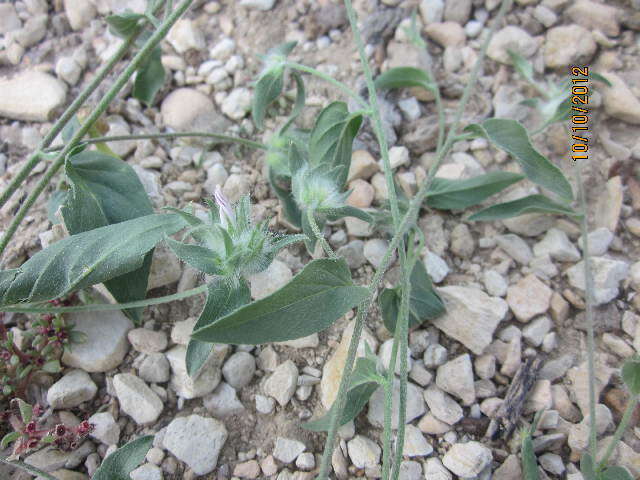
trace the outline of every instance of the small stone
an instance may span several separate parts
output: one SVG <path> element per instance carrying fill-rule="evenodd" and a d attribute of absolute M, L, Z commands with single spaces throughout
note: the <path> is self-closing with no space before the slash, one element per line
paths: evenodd
<path fill-rule="evenodd" d="M 442 282 L 449 272 L 449 268 L 446 262 L 440 257 L 431 251 L 427 251 L 424 258 L 425 268 L 426 266 L 427 271 L 434 283 L 438 283 Z"/>
<path fill-rule="evenodd" d="M 446 433 L 451 430 L 451 426 L 448 424 L 438 419 L 430 412 L 421 418 L 418 424 L 418 428 L 424 433 L 431 435 L 442 435 Z"/>
<path fill-rule="evenodd" d="M 226 180 L 222 190 L 224 195 L 233 203 L 239 201 L 242 196 L 248 194 L 251 187 L 251 184 L 247 175 L 233 173 Z"/>
<path fill-rule="evenodd" d="M 381 265 L 382 260 L 385 254 L 388 247 L 388 243 L 386 240 L 378 239 L 373 239 L 365 242 L 363 251 L 364 257 L 368 260 L 370 264 L 377 268 Z"/>
<path fill-rule="evenodd" d="M 358 179 L 368 180 L 370 178 L 379 171 L 379 165 L 371 155 L 370 153 L 364 150 L 355 150 L 352 154 L 350 167 L 348 177 L 349 182 Z"/>
<path fill-rule="evenodd" d="M 579 63 L 588 63 L 595 53 L 597 46 L 589 31 L 578 25 L 565 25 L 552 28 L 547 31 L 544 46 L 544 60 L 546 66 L 553 69 L 558 68 L 562 68 Z"/>
<path fill-rule="evenodd" d="M 507 50 L 512 50 L 526 58 L 531 57 L 536 51 L 538 46 L 536 40 L 520 27 L 509 25 L 496 32 L 493 37 L 488 47 L 487 54 L 490 58 L 498 62 L 509 65 L 512 63 Z"/>
<path fill-rule="evenodd" d="M 493 475 L 492 480 L 520 480 L 523 478 L 522 473 L 520 462 L 517 455 L 511 453 L 504 461 L 501 466 L 496 469 Z"/>
<path fill-rule="evenodd" d="M 22 23 L 16 12 L 15 6 L 10 3 L 4 3 L 0 5 L 0 35 L 3 35 L 11 31 L 16 30 L 21 28 Z"/>
<path fill-rule="evenodd" d="M 128 332 L 128 339 L 134 349 L 140 352 L 149 354 L 163 351 L 167 346 L 167 337 L 165 333 L 161 331 L 155 331 L 143 328 L 136 328 Z"/>
<path fill-rule="evenodd" d="M 551 319 L 547 316 L 542 316 L 532 321 L 522 329 L 523 338 L 530 344 L 537 347 L 541 345 L 546 335 L 551 329 L 553 325 Z"/>
<path fill-rule="evenodd" d="M 93 430 L 91 431 L 90 436 L 107 445 L 117 445 L 120 437 L 120 426 L 115 420 L 110 412 L 100 412 L 102 413 L 97 413 L 88 418 L 88 422 L 94 426 Z"/>
<path fill-rule="evenodd" d="M 564 262 L 576 262 L 580 260 L 581 256 L 577 248 L 573 245 L 564 231 L 552 227 L 541 241 L 534 245 L 533 251 L 535 255 L 539 257 L 544 255 L 548 255 L 553 259 Z"/>
<path fill-rule="evenodd" d="M 273 373 L 264 384 L 263 389 L 266 394 L 272 397 L 282 406 L 286 406 L 293 396 L 297 385 L 298 375 L 298 369 L 291 360 L 287 361 L 279 365 Z"/>
<path fill-rule="evenodd" d="M 444 8 L 444 0 L 421 0 L 419 7 L 421 17 L 424 24 L 427 25 L 431 23 L 441 22 L 443 18 Z"/>
<path fill-rule="evenodd" d="M 167 40 L 178 53 L 182 54 L 192 49 L 197 50 L 202 50 L 206 47 L 205 37 L 193 21 L 184 18 L 177 21 L 167 36 Z"/>
<path fill-rule="evenodd" d="M 594 282 L 594 297 L 595 305 L 599 305 L 607 303 L 617 297 L 619 293 L 619 283 L 627 277 L 629 270 L 628 264 L 623 261 L 615 260 L 604 257 L 592 257 L 591 262 L 592 274 Z M 571 285 L 583 292 L 585 291 L 584 262 L 583 260 L 570 268 L 565 272 Z"/>
<path fill-rule="evenodd" d="M 507 229 L 511 232 L 529 237 L 535 237 L 549 230 L 553 225 L 554 221 L 553 216 L 535 213 L 529 213 L 501 221 Z M 514 198 L 509 200 L 516 200 Z"/>
<path fill-rule="evenodd" d="M 396 146 L 389 149 L 389 159 L 391 167 L 394 169 L 400 166 L 407 165 L 410 163 L 409 155 L 409 151 L 407 147 L 401 146 Z"/>
<path fill-rule="evenodd" d="M 474 403 L 476 398 L 474 383 L 472 363 L 469 354 L 464 354 L 438 367 L 436 378 L 436 384 L 443 390 L 461 399 L 464 405 L 470 405 Z"/>
<path fill-rule="evenodd" d="M 167 426 L 163 441 L 164 447 L 172 453 L 175 457 L 184 462 L 198 475 L 205 475 L 213 471 L 216 467 L 219 454 L 228 436 L 225 425 L 217 420 L 196 415 L 176 418 Z"/>
<path fill-rule="evenodd" d="M 463 27 L 457 23 L 453 22 L 435 22 L 428 24 L 425 28 L 425 34 L 442 47 L 456 46 L 460 46 L 464 45 L 466 37 Z"/>
<path fill-rule="evenodd" d="M 406 423 L 412 422 L 412 420 L 421 416 L 425 413 L 425 404 L 422 393 L 422 389 L 411 383 L 407 383 L 406 413 Z M 369 401 L 369 408 L 367 414 L 368 422 L 377 427 L 382 427 L 384 423 L 384 407 L 385 401 L 383 388 L 378 388 L 371 397 Z M 398 422 L 399 398 L 399 381 L 395 378 L 392 395 L 392 428 L 397 430 Z"/>
<path fill-rule="evenodd" d="M 357 237 L 367 237 L 371 236 L 373 230 L 370 223 L 355 217 L 346 217 L 345 222 L 348 234 Z"/>
<path fill-rule="evenodd" d="M 356 269 L 365 264 L 367 260 L 364 256 L 364 242 L 361 240 L 354 240 L 339 248 L 336 252 L 338 256 L 344 258 L 350 269 Z"/>
<path fill-rule="evenodd" d="M 73 30 L 81 30 L 89 25 L 91 21 L 96 15 L 96 9 L 93 3 L 81 0 L 64 0 L 64 7 L 66 15 L 70 25 Z"/>
<path fill-rule="evenodd" d="M 403 454 L 409 457 L 424 456 L 430 455 L 433 451 L 433 447 L 428 442 L 420 430 L 416 427 L 410 424 L 405 426 L 405 436 Z"/>
<path fill-rule="evenodd" d="M 173 284 L 179 281 L 182 275 L 182 268 L 179 259 L 171 252 L 167 246 L 163 245 L 159 245 L 154 250 L 148 284 L 148 290 L 149 290 Z"/>
<path fill-rule="evenodd" d="M 452 474 L 443 466 L 442 461 L 436 457 L 427 459 L 424 465 L 424 476 L 425 480 L 452 480 Z"/>
<path fill-rule="evenodd" d="M 72 86 L 76 84 L 78 81 L 82 72 L 82 68 L 78 64 L 72 57 L 60 57 L 56 63 L 55 70 L 56 75 L 67 83 Z"/>
<path fill-rule="evenodd" d="M 252 297 L 257 300 L 267 297 L 288 283 L 292 279 L 293 275 L 291 269 L 283 262 L 276 259 L 269 266 L 266 270 L 249 276 L 249 280 Z"/>
<path fill-rule="evenodd" d="M 9 79 L 0 77 L 0 116 L 16 120 L 44 122 L 49 120 L 53 112 L 64 104 L 66 97 L 66 89 L 65 84 L 51 75 L 35 70 L 26 70 Z"/>
<path fill-rule="evenodd" d="M 113 385 L 122 411 L 130 416 L 139 425 L 152 423 L 156 421 L 163 409 L 163 404 L 157 394 L 150 389 L 144 381 L 132 374 L 118 374 L 113 377 Z"/>
<path fill-rule="evenodd" d="M 212 393 L 203 398 L 203 405 L 217 418 L 224 418 L 224 417 L 241 413 L 245 410 L 243 405 L 238 399 L 235 389 L 225 382 L 221 382 Z"/>
<path fill-rule="evenodd" d="M 315 467 L 315 458 L 313 453 L 309 452 L 305 452 L 300 454 L 297 458 L 295 463 L 298 468 L 304 471 L 312 471 Z"/>
<path fill-rule="evenodd" d="M 571 383 L 571 390 L 576 403 L 584 415 L 588 415 L 589 409 L 589 377 L 588 372 L 587 363 L 586 361 L 581 364 L 568 370 L 567 377 Z M 597 400 L 599 398 L 602 391 L 609 383 L 614 370 L 606 365 L 601 357 L 597 357 L 595 370 L 596 374 L 595 391 Z"/>
<path fill-rule="evenodd" d="M 222 373 L 227 383 L 237 390 L 240 390 L 250 383 L 254 375 L 256 366 L 254 357 L 249 353 L 240 351 L 235 353 L 228 358 L 222 369 Z"/>
<path fill-rule="evenodd" d="M 379 464 L 381 452 L 381 448 L 373 441 L 368 438 L 361 435 L 358 435 L 347 443 L 348 454 L 354 466 L 361 469 L 368 468 L 375 468 Z"/>
<path fill-rule="evenodd" d="M 187 346 L 190 340 L 190 337 L 194 327 L 197 319 L 193 318 L 189 318 L 189 319 L 181 321 L 175 322 L 171 331 L 171 340 L 175 343 L 181 345 Z"/>
<path fill-rule="evenodd" d="M 203 131 L 224 131 L 226 127 L 227 121 L 220 115 L 216 111 L 213 103 L 209 97 L 203 93 L 193 88 L 180 88 L 173 91 L 165 97 L 161 105 L 162 120 L 166 126 L 176 131 L 198 130 Z"/>
<path fill-rule="evenodd" d="M 251 92 L 245 88 L 236 88 L 230 92 L 230 93 L 224 100 L 221 105 L 222 112 L 230 118 L 237 121 L 243 119 L 251 109 Z"/>
<path fill-rule="evenodd" d="M 148 463 L 146 463 L 137 468 L 130 473 L 131 480 L 163 480 L 163 475 L 162 471 L 158 466 Z"/>
<path fill-rule="evenodd" d="M 467 225 L 460 223 L 451 231 L 451 241 L 450 250 L 456 255 L 462 258 L 470 258 L 472 255 L 475 247 L 475 243 Z"/>
<path fill-rule="evenodd" d="M 277 437 L 274 448 L 273 455 L 274 458 L 286 464 L 292 463 L 300 454 L 304 452 L 306 448 L 305 444 L 299 441 L 281 437 Z"/>
<path fill-rule="evenodd" d="M 186 399 L 191 399 L 201 397 L 212 392 L 220 382 L 221 377 L 220 366 L 229 349 L 229 345 L 214 344 L 212 352 L 205 363 L 201 368 L 196 376 L 192 377 L 187 373 L 186 358 L 187 347 L 180 345 L 175 346 L 166 353 L 166 357 L 171 367 L 172 372 L 170 385 L 177 395 Z"/>
<path fill-rule="evenodd" d="M 482 290 L 471 287 L 448 286 L 439 288 L 437 290 L 445 304 L 446 308 L 445 314 L 433 320 L 433 324 L 448 336 L 460 342 L 477 355 L 482 354 L 492 341 L 494 332 L 497 326 L 505 316 L 508 310 L 508 305 L 504 300 L 486 295 Z"/>
<path fill-rule="evenodd" d="M 488 294 L 492 296 L 499 297 L 504 297 L 506 294 L 508 286 L 507 282 L 502 275 L 495 270 L 489 269 L 484 272 L 483 277 L 483 282 Z"/>
<path fill-rule="evenodd" d="M 450 425 L 454 425 L 464 417 L 464 414 L 462 408 L 455 400 L 440 389 L 439 387 L 433 385 L 424 391 L 424 398 L 430 411 L 430 413 L 438 419 Z"/>
<path fill-rule="evenodd" d="M 589 233 L 587 237 L 588 243 L 589 251 L 592 256 L 600 256 L 605 254 L 608 250 L 610 245 L 614 238 L 614 234 L 607 228 L 601 227 Z M 578 240 L 578 244 L 582 250 L 583 244 L 582 235 Z"/>
<path fill-rule="evenodd" d="M 433 368 L 438 367 L 446 362 L 448 354 L 446 348 L 439 344 L 431 344 L 426 347 L 423 357 L 424 364 L 428 368 Z"/>
<path fill-rule="evenodd" d="M 472 7 L 472 3 L 471 0 L 446 0 L 444 8 L 444 20 L 449 21 L 456 22 L 460 24 L 465 24 L 469 20 Z"/>
<path fill-rule="evenodd" d="M 152 353 L 154 354 L 147 355 L 141 362 L 138 368 L 138 375 L 145 381 L 151 383 L 163 383 L 169 381 L 170 377 L 170 365 L 164 354 L 160 353 Z"/>
<path fill-rule="evenodd" d="M 528 244 L 520 237 L 514 234 L 497 235 L 495 238 L 497 245 L 516 261 L 523 265 L 528 265 L 533 257 L 533 254 Z"/>
<path fill-rule="evenodd" d="M 352 206 L 359 208 L 366 208 L 370 207 L 373 201 L 375 192 L 374 188 L 366 181 L 361 179 L 356 179 L 349 183 L 349 189 L 351 193 L 347 200 L 347 203 Z"/>
<path fill-rule="evenodd" d="M 604 333 L 602 337 L 603 345 L 607 347 L 610 351 L 622 358 L 626 358 L 630 357 L 634 355 L 634 349 L 629 345 L 621 338 L 617 336 L 613 335 L 609 333 Z"/>
<path fill-rule="evenodd" d="M 547 410 L 553 407 L 553 398 L 551 386 L 551 381 L 542 378 L 535 383 L 528 396 L 524 406 L 524 414 Z"/>
<path fill-rule="evenodd" d="M 275 4 L 275 0 L 241 0 L 240 5 L 244 6 L 248 8 L 257 10 L 266 11 L 271 10 Z"/>
<path fill-rule="evenodd" d="M 278 467 L 272 455 L 268 455 L 265 459 L 261 461 L 260 465 L 263 473 L 266 476 L 271 476 L 276 474 L 278 470 Z"/>
<path fill-rule="evenodd" d="M 82 403 L 92 399 L 97 394 L 97 387 L 86 372 L 79 370 L 71 370 L 49 388 L 47 392 L 47 401 L 52 408 L 57 409 L 65 409 L 75 407 Z"/>
<path fill-rule="evenodd" d="M 275 401 L 273 398 L 257 394 L 256 393 L 255 398 L 256 410 L 260 413 L 267 414 L 271 414 L 275 407 Z"/>
<path fill-rule="evenodd" d="M 86 335 L 86 342 L 74 344 L 72 349 L 65 349 L 62 358 L 62 363 L 71 367 L 78 368 L 90 373 L 97 372 L 105 372 L 113 369 L 120 365 L 128 350 L 127 332 L 133 327 L 132 323 L 121 311 L 92 311 L 66 314 L 67 321 L 74 326 L 76 330 Z"/>
<path fill-rule="evenodd" d="M 619 36 L 619 21 L 621 14 L 619 9 L 608 5 L 587 0 L 579 0 L 566 10 L 566 13 L 572 21 L 590 31 L 595 30 L 599 30 L 606 35 L 611 36 Z"/>
<path fill-rule="evenodd" d="M 550 288 L 542 282 L 534 275 L 530 274 L 522 279 L 516 284 L 508 288 L 506 300 L 517 319 L 522 322 L 527 322 L 536 316 L 545 313 L 549 308 L 552 292 Z"/>
<path fill-rule="evenodd" d="M 398 478 L 404 480 L 420 480 L 424 478 L 422 466 L 419 462 L 415 461 L 403 460 L 400 466 Z"/>
<path fill-rule="evenodd" d="M 603 103 L 607 114 L 615 118 L 631 124 L 640 124 L 640 101 L 632 92 L 622 78 L 612 72 L 602 72 L 612 85 L 603 87 Z"/>
<path fill-rule="evenodd" d="M 496 372 L 496 359 L 494 355 L 488 354 L 484 354 L 477 357 L 474 362 L 474 368 L 477 375 L 482 379 L 492 379 Z"/>
<path fill-rule="evenodd" d="M 624 193 L 623 191 L 622 180 L 620 176 L 611 177 L 606 183 L 604 192 L 598 198 L 596 206 L 596 213 L 595 222 L 597 227 L 606 227 L 612 232 L 616 231 L 622 209 Z"/>
<path fill-rule="evenodd" d="M 447 469 L 462 478 L 472 478 L 478 476 L 485 468 L 491 464 L 493 457 L 490 449 L 478 442 L 474 441 L 464 443 L 460 443 L 454 444 L 444 456 L 441 461 Z"/>
<path fill-rule="evenodd" d="M 260 466 L 256 460 L 250 460 L 245 462 L 240 463 L 235 466 L 233 472 L 234 477 L 245 478 L 253 479 L 258 477 L 261 473 Z"/>
<path fill-rule="evenodd" d="M 382 344 L 378 353 L 378 356 L 383 366 L 388 370 L 391 360 L 391 356 L 393 345 L 393 340 L 391 339 L 386 341 Z M 398 351 L 396 357 L 395 369 L 394 370 L 396 374 L 400 374 L 400 357 Z M 412 365 L 412 360 L 411 355 L 409 351 L 407 351 L 407 355 L 408 369 L 410 369 Z"/>

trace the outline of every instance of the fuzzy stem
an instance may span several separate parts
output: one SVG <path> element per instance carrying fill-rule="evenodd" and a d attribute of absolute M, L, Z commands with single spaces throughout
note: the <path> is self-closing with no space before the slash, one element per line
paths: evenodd
<path fill-rule="evenodd" d="M 207 292 L 207 284 L 182 292 L 166 296 L 125 303 L 115 304 L 93 304 L 77 306 L 61 307 L 39 307 L 35 306 L 31 307 L 27 305 L 23 306 L 5 306 L 1 307 L 3 312 L 32 313 L 62 313 L 90 311 L 123 310 L 144 307 L 179 300 L 203 293 Z"/>
<path fill-rule="evenodd" d="M 286 67 L 313 75 L 331 84 L 339 89 L 359 103 L 359 105 L 365 109 L 368 110 L 370 106 L 353 90 L 349 86 L 318 70 L 308 66 L 294 62 L 287 61 L 285 64 Z"/>
<path fill-rule="evenodd" d="M 328 243 L 324 237 L 317 224 L 314 214 L 313 210 L 309 209 L 307 212 L 307 217 L 312 230 L 316 238 L 320 244 L 327 255 L 329 257 L 332 259 L 337 260 L 338 258 L 336 254 Z"/>
<path fill-rule="evenodd" d="M 393 405 L 393 386 L 395 378 L 395 368 L 397 361 L 399 342 L 398 328 L 395 329 L 390 362 L 386 374 L 384 388 L 385 397 L 384 406 L 383 441 L 383 463 L 382 478 L 385 479 L 389 478 L 391 466 L 390 462 L 391 452 L 392 426 L 392 419 L 391 417 Z"/>
<path fill-rule="evenodd" d="M 152 51 L 167 34 L 173 25 L 189 7 L 193 0 L 183 0 L 162 24 L 160 28 L 154 32 L 127 67 L 118 77 L 113 85 L 64 148 L 56 157 L 50 167 L 24 202 L 6 231 L 0 242 L 0 253 L 1 255 L 22 221 L 39 196 L 63 164 L 67 156 L 105 111 L 113 100 L 122 89 L 140 65 L 147 60 L 148 56 Z"/>
<path fill-rule="evenodd" d="M 153 139 L 169 139 L 189 137 L 210 138 L 225 143 L 235 143 L 247 146 L 255 149 L 268 150 L 268 146 L 264 144 L 243 138 L 220 134 L 203 132 L 167 132 L 165 133 L 139 134 L 112 136 L 97 137 L 84 140 L 81 143 L 89 145 L 94 144 L 121 141 Z M 59 151 L 62 147 L 48 148 L 45 152 Z"/>
<path fill-rule="evenodd" d="M 634 395 L 629 401 L 622 418 L 611 440 L 603 457 L 598 466 L 598 471 L 602 471 L 607 465 L 609 459 L 622 437 L 628 426 L 640 398 L 638 395 Z"/>

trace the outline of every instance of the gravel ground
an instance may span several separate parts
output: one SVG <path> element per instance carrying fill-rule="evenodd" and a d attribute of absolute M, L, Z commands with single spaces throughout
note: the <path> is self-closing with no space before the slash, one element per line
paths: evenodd
<path fill-rule="evenodd" d="M 403 479 L 521 479 L 517 437 L 490 441 L 484 435 L 518 369 L 535 356 L 544 363 L 524 408 L 525 423 L 538 410 L 546 410 L 534 440 L 543 478 L 581 480 L 576 465 L 587 444 L 588 400 L 585 349 L 583 270 L 578 225 L 568 219 L 532 214 L 500 222 L 470 223 L 462 215 L 424 209 L 419 220 L 427 240 L 423 258 L 448 308 L 445 316 L 410 332 L 410 375 Z M 63 356 L 64 374 L 40 376 L 30 394 L 54 410 L 51 418 L 71 423 L 87 418 L 97 426 L 91 438 L 69 455 L 43 449 L 26 460 L 62 479 L 86 479 L 114 447 L 143 434 L 155 434 L 154 447 L 132 479 L 247 478 L 312 479 L 325 437 L 302 430 L 301 423 L 326 411 L 335 397 L 352 328 L 350 314 L 322 333 L 296 341 L 256 347 L 217 346 L 206 370 L 194 381 L 186 375 L 184 358 L 189 334 L 204 300 L 197 298 L 148 308 L 139 329 L 119 312 L 83 313 L 72 318 L 89 340 Z M 640 70 L 638 63 L 639 1 L 517 0 L 489 46 L 488 59 L 462 123 L 497 115 L 535 125 L 535 114 L 519 102 L 534 93 L 512 70 L 506 48 L 514 48 L 533 63 L 537 77 L 559 81 L 573 64 L 584 65 L 608 77 L 613 86 L 598 88 L 591 96 L 590 161 L 584 164 L 597 300 L 598 429 L 602 439 L 611 435 L 628 398 L 620 378 L 621 363 L 640 350 L 640 187 L 636 163 L 640 156 Z M 102 121 L 109 135 L 195 129 L 265 139 L 283 122 L 289 107 L 283 103 L 267 121 L 267 134 L 256 131 L 249 114 L 253 79 L 260 68 L 259 54 L 286 40 L 300 42 L 290 58 L 317 68 L 358 89 L 364 84 L 344 9 L 332 0 L 197 1 L 162 44 L 162 60 L 169 74 L 153 108 L 145 108 L 125 90 Z M 144 0 L 25 0 L 0 4 L 0 188 L 10 181 L 59 113 L 117 47 L 120 41 L 108 32 L 103 17 L 126 7 L 144 10 Z M 379 71 L 395 66 L 430 67 L 442 88 L 447 119 L 451 118 L 499 2 L 495 0 L 363 0 L 355 2 L 374 67 Z M 109 145 L 134 167 L 157 208 L 204 201 L 218 184 L 232 201 L 250 192 L 257 218 L 271 218 L 272 229 L 286 231 L 277 200 L 265 181 L 264 154 L 237 147 L 204 145 L 194 142 L 141 140 Z M 404 90 L 380 98 L 399 185 L 411 194 L 434 159 L 437 122 L 433 100 L 422 91 Z M 340 445 L 332 458 L 336 479 L 381 476 L 382 393 L 377 392 L 362 415 L 340 430 Z M 351 218 L 326 228 L 329 241 L 347 261 L 358 284 L 369 281 L 387 243 Z M 356 140 L 350 177 L 351 203 L 362 208 L 379 205 L 387 194 L 379 163 L 379 152 L 368 124 Z M 438 175 L 465 179 L 495 169 L 519 171 L 513 160 L 480 140 L 457 143 Z M 58 236 L 46 216 L 45 197 L 30 213 L 4 258 L 6 267 L 15 267 Z M 165 248 L 156 249 L 150 295 L 159 296 L 191 288 L 200 281 L 196 272 L 180 264 Z M 252 297 L 260 299 L 288 281 L 310 258 L 296 245 L 281 253 L 268 270 L 251 278 Z M 534 139 L 537 147 L 564 171 L 575 186 L 568 128 L 556 125 Z M 640 409 L 615 455 L 616 461 L 640 477 Z M 317 112 L 340 94 L 315 79 L 307 78 L 307 106 L 298 123 L 310 127 Z M 368 319 L 363 339 L 388 364 L 392 342 L 375 309 Z M 28 179 L 28 185 L 0 210 L 0 223 L 6 227 L 45 167 L 42 163 Z M 428 51 L 413 47 L 403 30 L 416 8 Z M 502 200 L 530 194 L 533 184 L 507 190 Z M 24 327 L 27 318 L 7 315 L 10 326 Z M 399 278 L 396 265 L 385 276 L 389 287 Z"/>

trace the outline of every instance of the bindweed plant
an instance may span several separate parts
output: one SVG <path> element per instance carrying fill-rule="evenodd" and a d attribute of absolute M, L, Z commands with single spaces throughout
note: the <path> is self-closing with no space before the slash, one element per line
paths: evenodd
<path fill-rule="evenodd" d="M 58 210 L 70 235 L 43 249 L 17 268 L 0 270 L 0 310 L 58 315 L 74 311 L 119 309 L 140 324 L 143 307 L 203 294 L 207 297 L 188 344 L 186 358 L 188 375 L 195 376 L 205 367 L 214 343 L 253 345 L 297 339 L 325 330 L 356 307 L 355 323 L 337 396 L 329 413 L 305 425 L 310 430 L 328 434 L 317 478 L 327 479 L 338 428 L 357 416 L 377 388 L 385 391 L 383 478 L 399 478 L 403 449 L 407 391 L 408 330 L 442 314 L 446 310 L 420 257 L 430 241 L 416 225 L 422 208 L 458 212 L 474 208 L 518 182 L 531 182 L 539 192 L 515 200 L 482 207 L 466 218 L 470 221 L 499 220 L 533 212 L 586 219 L 574 208 L 573 188 L 561 170 L 536 149 L 526 128 L 514 119 L 490 118 L 463 126 L 468 101 L 476 85 L 493 32 L 511 6 L 504 0 L 485 38 L 452 120 L 447 121 L 438 85 L 431 73 L 411 66 L 392 68 L 374 77 L 351 0 L 344 1 L 366 82 L 367 97 L 319 70 L 288 60 L 296 45 L 293 41 L 273 48 L 263 56 L 263 67 L 256 78 L 252 110 L 253 121 L 260 130 L 290 81 L 296 88 L 295 102 L 287 120 L 265 144 L 246 139 L 202 132 L 167 133 L 103 137 L 93 127 L 118 93 L 136 73 L 132 94 L 150 106 L 165 80 L 157 45 L 192 2 L 184 0 L 177 4 L 152 0 L 144 14 L 124 14 L 106 19 L 114 33 L 126 38 L 121 48 L 56 123 L 27 164 L 0 197 L 3 206 L 38 162 L 50 157 L 51 165 L 19 210 L 0 243 L 2 252 L 31 206 L 63 166 L 65 189 L 55 192 L 53 211 Z M 108 141 L 181 137 L 203 137 L 264 150 L 270 186 L 279 200 L 285 221 L 303 233 L 289 236 L 268 231 L 268 222 L 254 223 L 249 196 L 232 205 L 218 188 L 205 213 L 190 206 L 156 213 L 134 169 L 103 146 Z M 413 197 L 404 196 L 396 185 L 378 101 L 378 91 L 411 87 L 428 90 L 436 99 L 439 130 L 435 160 Z M 369 285 L 356 285 L 346 261 L 335 253 L 323 234 L 326 225 L 352 216 L 389 236 L 389 245 Z M 349 205 L 348 181 L 354 140 L 368 121 L 378 141 L 389 202 L 378 209 L 362 210 Z M 480 137 L 511 156 L 522 172 L 495 171 L 471 178 L 454 180 L 437 177 L 437 172 L 456 142 Z M 203 273 L 206 283 L 182 293 L 146 300 L 153 248 L 163 242 L 185 263 Z M 283 288 L 252 302 L 247 276 L 266 270 L 280 250 L 295 242 L 304 242 L 312 259 Z M 371 351 L 355 361 L 364 323 L 377 296 L 384 325 L 394 337 L 390 363 L 385 370 Z M 358 108 L 352 112 L 345 101 L 334 101 L 321 110 L 309 130 L 295 124 L 306 102 L 305 75 L 315 76 L 331 84 Z M 133 441 L 106 459 L 94 478 L 123 478 L 142 460 L 151 443 L 148 437 Z M 132 45 L 140 49 L 97 106 L 81 122 L 74 115 Z M 118 303 L 54 307 L 45 302 L 103 283 Z M 544 99 L 542 129 L 563 118 L 558 112 L 567 99 L 557 92 Z M 393 288 L 379 289 L 396 252 L 401 278 Z M 392 437 L 394 384 L 399 383 L 399 405 L 395 446 Z M 528 67 L 514 54 L 514 62 L 525 78 L 535 83 Z M 638 390 L 637 361 L 624 374 Z M 49 145 L 63 132 L 64 147 L 51 149 Z M 415 28 L 407 32 L 417 45 L 424 43 Z M 154 16 L 164 8 L 164 19 Z"/>

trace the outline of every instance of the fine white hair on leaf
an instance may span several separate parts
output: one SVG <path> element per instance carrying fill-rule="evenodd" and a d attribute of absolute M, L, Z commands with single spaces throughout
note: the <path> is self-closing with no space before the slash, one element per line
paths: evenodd
<path fill-rule="evenodd" d="M 226 228 L 228 227 L 230 222 L 234 222 L 234 214 L 233 210 L 229 201 L 223 193 L 220 185 L 216 185 L 214 193 L 214 197 L 217 204 L 220 210 L 220 222 L 223 227 Z"/>

